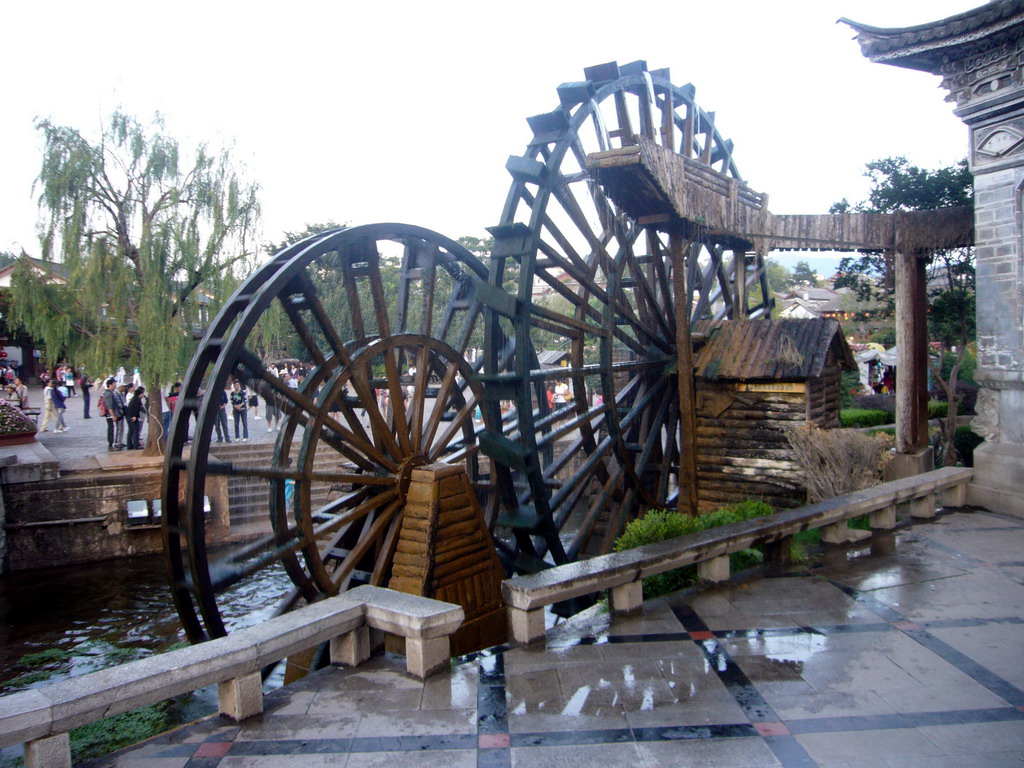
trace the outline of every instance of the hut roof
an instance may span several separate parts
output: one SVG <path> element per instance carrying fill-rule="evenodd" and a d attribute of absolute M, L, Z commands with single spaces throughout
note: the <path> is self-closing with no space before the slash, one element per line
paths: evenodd
<path fill-rule="evenodd" d="M 804 380 L 818 377 L 823 373 L 830 351 L 834 351 L 841 365 L 848 370 L 856 370 L 855 360 L 836 320 L 823 318 L 805 319 L 757 319 L 724 322 L 712 331 L 707 343 L 697 355 L 695 362 L 696 376 L 706 379 L 758 380 Z"/>

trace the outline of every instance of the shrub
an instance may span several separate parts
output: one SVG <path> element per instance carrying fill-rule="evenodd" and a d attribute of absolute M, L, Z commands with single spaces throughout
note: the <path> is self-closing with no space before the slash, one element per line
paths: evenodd
<path fill-rule="evenodd" d="M 895 414 L 895 397 L 892 395 L 863 395 L 853 399 L 851 407 L 855 408 L 875 410 L 883 410 L 891 414 Z"/>
<path fill-rule="evenodd" d="M 978 390 L 977 386 L 958 382 L 956 392 L 959 402 L 958 415 L 975 415 Z M 935 387 L 929 391 L 929 397 L 934 400 L 945 402 L 946 398 L 945 392 L 940 387 Z"/>
<path fill-rule="evenodd" d="M 949 404 L 948 402 L 930 398 L 927 405 L 928 419 L 943 418 L 947 416 Z"/>
<path fill-rule="evenodd" d="M 887 436 L 877 434 L 873 435 L 846 430 L 832 430 L 820 429 L 812 424 L 790 429 L 787 433 L 788 441 L 805 476 L 808 498 L 811 503 L 831 498 L 875 485 L 881 480 L 883 470 L 891 457 L 889 450 L 891 442 Z"/>
<path fill-rule="evenodd" d="M 840 415 L 841 424 L 843 428 L 860 427 L 869 427 L 889 424 L 893 422 L 892 414 L 882 410 L 854 408 L 841 410 Z"/>
<path fill-rule="evenodd" d="M 961 463 L 966 467 L 974 467 L 973 459 L 974 451 L 983 441 L 982 437 L 973 432 L 969 426 L 961 426 L 956 429 L 954 437 L 954 444 L 956 451 Z"/>
<path fill-rule="evenodd" d="M 772 514 L 772 508 L 762 501 L 748 500 L 701 515 L 693 516 L 668 510 L 649 511 L 642 517 L 630 522 L 614 544 L 613 551 L 621 551 L 753 518 Z M 645 599 L 661 596 L 698 582 L 697 567 L 693 565 L 648 577 L 643 580 L 643 590 Z M 730 556 L 731 567 L 740 570 L 759 564 L 762 559 L 761 553 L 755 550 L 745 550 Z"/>
<path fill-rule="evenodd" d="M 868 341 L 880 344 L 888 349 L 896 344 L 896 332 L 895 327 L 888 327 L 877 330 L 868 337 Z"/>

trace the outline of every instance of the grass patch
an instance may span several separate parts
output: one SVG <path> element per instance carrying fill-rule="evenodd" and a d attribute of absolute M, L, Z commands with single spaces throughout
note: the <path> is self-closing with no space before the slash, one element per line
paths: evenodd
<path fill-rule="evenodd" d="M 158 704 L 149 705 L 74 729 L 69 733 L 72 758 L 74 763 L 101 756 L 139 742 L 170 729 L 177 724 L 174 717 L 175 707 L 172 702 L 163 702 Z"/>
<path fill-rule="evenodd" d="M 621 536 L 615 542 L 614 551 L 621 551 L 753 518 L 772 514 L 772 508 L 764 502 L 749 500 L 702 515 L 693 516 L 671 511 L 650 511 L 642 517 L 629 523 Z M 645 599 L 660 596 L 698 583 L 697 566 L 693 565 L 648 577 L 643 580 L 643 591 Z M 760 565 L 763 560 L 763 553 L 755 549 L 749 549 L 730 555 L 730 565 L 733 570 L 742 570 Z"/>
<path fill-rule="evenodd" d="M 19 666 L 32 667 L 43 666 L 62 663 L 70 660 L 71 654 L 64 650 L 57 648 L 52 648 L 24 655 L 18 661 Z"/>

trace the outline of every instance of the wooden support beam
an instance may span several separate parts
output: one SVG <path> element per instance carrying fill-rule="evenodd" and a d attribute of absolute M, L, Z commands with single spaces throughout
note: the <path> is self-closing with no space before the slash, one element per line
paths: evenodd
<path fill-rule="evenodd" d="M 897 361 L 896 406 L 896 447 L 899 454 L 914 454 L 928 447 L 927 422 L 927 310 L 925 262 L 912 253 L 896 252 L 895 257 Z"/>
<path fill-rule="evenodd" d="M 741 320 L 747 318 L 748 312 L 748 294 L 747 287 L 746 254 L 744 250 L 736 250 L 733 252 L 734 260 L 734 280 L 736 301 L 733 309 L 734 313 L 734 319 Z"/>
<path fill-rule="evenodd" d="M 679 234 L 670 234 L 669 241 L 674 287 L 676 330 L 676 341 L 680 414 L 680 492 L 678 510 L 696 516 L 698 499 L 697 490 L 696 435 L 697 431 L 696 402 L 690 321 L 690 295 L 686 277 L 688 269 L 687 256 L 691 251 L 687 242 Z"/>

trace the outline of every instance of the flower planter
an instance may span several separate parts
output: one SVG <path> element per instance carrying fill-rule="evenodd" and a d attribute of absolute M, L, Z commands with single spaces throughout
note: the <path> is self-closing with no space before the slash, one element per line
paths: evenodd
<path fill-rule="evenodd" d="M 16 445 L 29 443 L 36 440 L 36 431 L 31 431 L 27 432 L 23 432 L 0 435 L 0 447 Z"/>

